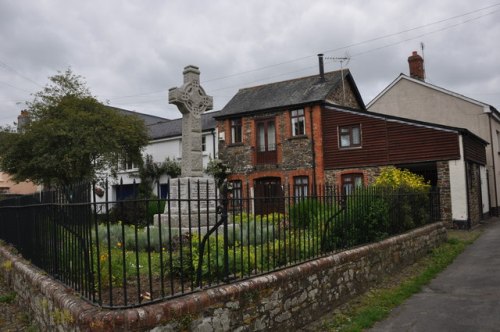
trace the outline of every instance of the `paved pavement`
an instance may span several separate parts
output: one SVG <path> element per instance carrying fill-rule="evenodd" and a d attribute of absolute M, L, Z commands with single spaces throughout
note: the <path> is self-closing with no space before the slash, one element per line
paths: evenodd
<path fill-rule="evenodd" d="M 493 218 L 486 222 L 483 234 L 471 245 L 444 271 L 440 274 L 420 293 L 413 296 L 399 307 L 393 310 L 387 319 L 376 324 L 370 331 L 424 331 L 428 332 L 439 331 L 500 331 L 500 219 Z"/>

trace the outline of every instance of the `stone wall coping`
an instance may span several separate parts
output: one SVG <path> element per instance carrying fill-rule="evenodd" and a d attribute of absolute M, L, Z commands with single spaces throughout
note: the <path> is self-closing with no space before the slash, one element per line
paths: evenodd
<path fill-rule="evenodd" d="M 92 331 L 105 331 L 118 328 L 134 331 L 153 328 L 158 325 L 177 319 L 185 315 L 195 314 L 215 303 L 223 302 L 240 298 L 247 292 L 268 288 L 271 284 L 283 284 L 300 277 L 307 273 L 313 273 L 335 265 L 344 263 L 354 258 L 363 256 L 373 251 L 386 248 L 411 238 L 444 228 L 443 222 L 437 222 L 378 242 L 351 249 L 289 267 L 263 275 L 229 284 L 217 286 L 180 297 L 138 307 L 123 309 L 113 309 L 101 308 L 84 300 L 71 288 L 49 277 L 47 273 L 32 265 L 20 256 L 13 253 L 8 246 L 0 246 L 0 254 L 4 259 L 12 262 L 12 270 L 21 274 L 36 288 L 45 296 L 50 299 L 63 310 L 68 310 L 74 318 L 74 324 L 84 329 L 92 329 Z"/>

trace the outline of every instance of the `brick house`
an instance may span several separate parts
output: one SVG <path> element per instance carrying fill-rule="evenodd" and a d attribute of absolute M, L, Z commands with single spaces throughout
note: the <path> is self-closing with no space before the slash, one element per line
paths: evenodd
<path fill-rule="evenodd" d="M 367 112 L 351 73 L 347 70 L 322 73 L 320 60 L 320 75 L 311 76 L 243 89 L 236 94 L 216 117 L 219 135 L 219 157 L 228 164 L 232 172 L 229 178 L 233 186 L 233 197 L 276 197 L 284 194 L 288 187 L 292 196 L 308 195 L 324 185 L 335 185 L 347 191 L 355 185 L 370 184 L 383 166 L 392 165 L 404 167 L 423 175 L 442 190 L 442 217 L 447 220 L 479 222 L 481 202 L 472 193 L 481 192 L 479 173 L 485 162 L 485 142 L 466 130 Z M 270 212 L 268 205 L 259 204 L 257 199 L 252 209 L 257 214 Z M 283 207 L 271 206 L 271 210 L 279 210 Z"/>

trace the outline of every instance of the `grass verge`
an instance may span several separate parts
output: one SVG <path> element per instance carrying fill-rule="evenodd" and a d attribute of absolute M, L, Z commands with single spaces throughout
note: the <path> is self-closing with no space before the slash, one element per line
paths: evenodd
<path fill-rule="evenodd" d="M 348 332 L 361 331 L 372 326 L 376 322 L 381 320 L 388 316 L 391 310 L 401 304 L 412 295 L 421 291 L 423 286 L 427 285 L 437 274 L 443 270 L 470 244 L 480 235 L 480 230 L 470 231 L 471 232 L 457 231 L 449 231 L 448 236 L 448 240 L 443 244 L 435 249 L 427 256 L 423 258 L 405 271 L 398 277 L 391 277 L 378 285 L 373 289 L 335 311 L 333 317 L 328 318 L 321 325 L 321 331 L 337 331 Z"/>

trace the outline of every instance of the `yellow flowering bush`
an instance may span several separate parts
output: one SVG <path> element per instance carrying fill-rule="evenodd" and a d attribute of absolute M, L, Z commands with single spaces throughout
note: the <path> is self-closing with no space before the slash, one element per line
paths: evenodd
<path fill-rule="evenodd" d="M 380 175 L 376 179 L 374 183 L 374 187 L 406 188 L 416 190 L 424 190 L 426 191 L 430 189 L 430 184 L 421 176 L 406 170 L 399 169 L 393 166 L 392 166 L 382 168 Z"/>

